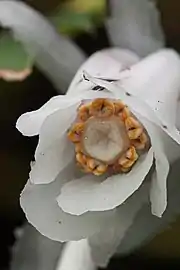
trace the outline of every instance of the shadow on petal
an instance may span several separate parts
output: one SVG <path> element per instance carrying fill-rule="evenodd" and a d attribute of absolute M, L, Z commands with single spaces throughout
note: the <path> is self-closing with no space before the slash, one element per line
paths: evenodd
<path fill-rule="evenodd" d="M 148 153 L 141 156 L 138 160 L 136 164 L 129 173 L 125 174 L 120 174 L 109 177 L 104 180 L 103 178 L 99 177 L 91 176 L 93 175 L 83 177 L 79 179 L 76 179 L 64 185 L 62 189 L 61 193 L 57 199 L 59 205 L 65 212 L 77 215 L 80 215 L 86 212 L 91 211 L 103 211 L 113 209 L 120 205 L 140 187 L 142 183 L 149 171 L 152 165 L 153 161 L 153 151 L 151 148 Z"/>

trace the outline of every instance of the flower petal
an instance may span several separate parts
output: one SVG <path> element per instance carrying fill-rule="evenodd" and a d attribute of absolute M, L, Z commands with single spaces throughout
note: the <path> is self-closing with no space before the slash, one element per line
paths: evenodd
<path fill-rule="evenodd" d="M 30 269 L 37 270 L 41 269 L 46 270 L 54 270 L 57 264 L 57 259 L 58 261 L 59 256 L 62 252 L 62 248 L 63 244 L 59 242 L 50 240 L 42 235 L 32 226 L 26 222 L 23 226 L 19 228 L 14 232 L 16 239 L 15 243 L 11 250 L 11 269 L 14 270 L 32 270 Z M 16 235 L 18 231 L 18 237 Z"/>
<path fill-rule="evenodd" d="M 95 53 L 85 62 L 81 68 L 81 70 L 86 71 L 86 72 L 91 74 L 91 76 L 101 78 L 103 79 L 118 80 L 121 71 L 138 62 L 139 58 L 136 54 L 128 50 L 124 49 L 112 48 L 114 49 L 106 49 Z M 104 68 L 106 65 L 106 69 Z"/>
<path fill-rule="evenodd" d="M 159 233 L 160 233 L 166 229 L 168 229 L 171 223 L 175 222 L 177 218 L 180 213 L 180 207 L 176 207 L 180 205 L 180 200 L 179 177 L 179 170 L 180 162 L 178 161 L 172 166 L 168 180 L 168 204 L 167 209 L 163 215 L 162 218 L 158 218 L 150 213 L 150 205 L 148 204 L 144 205 L 134 220 L 133 225 L 129 228 L 118 249 L 118 253 L 121 255 L 127 255 L 133 252 L 139 248 L 141 248 L 145 245 Z"/>
<path fill-rule="evenodd" d="M 177 106 L 176 119 L 176 125 L 179 130 L 180 130 L 180 97 L 179 97 Z"/>
<path fill-rule="evenodd" d="M 146 118 L 151 122 L 152 122 L 157 125 L 169 135 L 173 140 L 179 144 L 180 144 L 180 135 L 179 130 L 175 127 L 175 123 L 168 122 L 168 119 L 172 119 L 174 118 L 169 116 L 168 117 L 168 113 L 166 113 L 167 119 L 165 117 L 161 117 L 161 114 L 157 113 L 157 111 L 152 109 L 152 108 L 148 102 L 143 100 L 140 95 L 136 96 L 136 94 L 134 95 L 130 89 L 134 87 L 133 86 L 126 88 L 122 85 L 116 82 L 110 82 L 106 81 L 96 78 L 92 77 L 88 74 L 86 74 L 86 77 L 92 82 L 96 85 L 106 88 L 107 91 L 111 92 L 114 96 L 115 98 L 120 99 L 126 104 L 127 104 L 132 112 L 136 115 L 136 113 L 137 113 Z M 173 113 L 171 113 L 171 109 L 169 112 L 170 107 L 167 107 L 167 110 L 171 116 L 173 116 Z M 137 79 L 138 81 L 138 76 Z M 135 80 L 134 83 L 135 85 Z M 173 109 L 172 112 L 174 111 Z"/>
<path fill-rule="evenodd" d="M 120 174 L 109 177 L 103 181 L 100 177 L 86 176 L 72 181 L 66 184 L 62 188 L 61 193 L 57 199 L 59 206 L 66 212 L 71 214 L 80 215 L 86 212 L 91 211 L 103 211 L 112 209 L 120 205 L 139 188 L 150 169 L 152 165 L 153 161 L 153 152 L 151 148 L 148 153 L 144 155 L 139 158 L 136 164 L 130 172 L 126 174 Z"/>
<path fill-rule="evenodd" d="M 35 154 L 35 159 L 37 159 L 39 155 L 45 151 L 50 145 L 59 140 L 61 140 L 62 137 L 67 131 L 76 117 L 77 108 L 80 103 L 81 102 L 77 102 L 77 103 L 67 108 L 61 109 L 56 111 L 48 116 L 47 116 L 42 125 L 39 134 L 39 141 Z M 69 144 L 71 144 L 70 141 Z"/>
<path fill-rule="evenodd" d="M 108 221 L 115 213 L 112 211 L 93 213 L 87 213 L 78 217 L 76 216 L 70 215 L 62 211 L 62 210 L 58 205 L 55 199 L 58 195 L 63 184 L 68 181 L 74 177 L 74 170 L 70 167 L 68 167 L 60 173 L 56 180 L 52 184 L 44 185 L 33 185 L 29 181 L 22 192 L 20 202 L 28 220 L 40 233 L 53 240 L 60 241 L 79 240 L 83 238 L 86 238 L 101 230 L 104 225 L 108 223 Z"/>
<path fill-rule="evenodd" d="M 46 184 L 50 183 L 55 180 L 61 170 L 65 168 L 72 160 L 74 157 L 74 148 L 72 144 L 69 141 L 66 134 L 63 134 L 62 136 L 47 147 L 43 152 L 39 152 L 36 156 L 36 160 L 34 164 L 30 173 L 30 181 L 34 184 Z"/>
<path fill-rule="evenodd" d="M 179 78 L 180 70 L 180 57 L 175 51 L 171 50 L 162 50 L 157 53 L 153 54 L 139 62 L 139 63 L 131 67 L 131 69 L 121 73 L 120 85 L 122 85 L 124 89 L 135 95 L 139 97 L 149 104 L 149 105 L 156 113 L 163 120 L 168 123 L 175 124 L 176 118 L 177 106 L 177 102 L 179 94 L 180 82 Z"/>
<path fill-rule="evenodd" d="M 143 118 L 139 116 L 139 119 L 141 122 L 145 127 L 150 137 L 151 141 L 152 148 L 154 152 L 155 162 L 156 169 L 154 173 L 153 173 L 151 185 L 150 197 L 152 212 L 155 216 L 161 217 L 167 206 L 167 179 L 169 172 L 169 163 L 165 153 L 162 137 L 161 137 L 159 132 L 159 128 L 154 125 Z"/>
<path fill-rule="evenodd" d="M 92 84 L 91 85 L 86 81 L 82 80 L 83 72 L 87 72 L 93 76 L 100 78 L 115 80 L 119 79 L 120 75 L 120 72 L 125 69 L 128 68 L 139 61 L 139 57 L 134 53 L 128 50 L 124 49 L 112 48 L 114 49 L 106 49 L 97 52 L 87 59 L 86 61 L 80 68 L 76 74 L 68 90 L 69 94 L 83 91 L 90 85 L 89 89 L 90 89 Z"/>
<path fill-rule="evenodd" d="M 119 245 L 125 236 L 128 229 L 133 223 L 135 217 L 144 203 L 144 202 L 148 200 L 149 184 L 150 183 L 146 183 L 135 193 L 122 205 L 117 208 L 116 216 L 115 217 L 112 226 L 90 237 L 89 241 L 91 249 L 91 253 L 94 261 L 98 266 L 102 267 L 106 267 L 109 260 L 115 253 Z"/>
<path fill-rule="evenodd" d="M 82 239 L 84 240 L 76 241 L 71 241 L 65 244 L 64 250 L 63 251 L 58 262 L 56 270 L 85 270 L 83 269 L 90 270 L 95 270 L 96 268 L 94 263 L 91 257 L 89 244 L 88 243 L 87 239 Z"/>
<path fill-rule="evenodd" d="M 109 36 L 113 45 L 129 49 L 135 52 L 139 55 L 143 57 L 163 47 L 164 45 L 164 37 L 162 29 L 160 25 L 159 15 L 156 9 L 155 4 L 147 0 L 111 0 L 110 3 L 111 11 L 112 15 L 107 22 L 107 28 Z"/>
<path fill-rule="evenodd" d="M 25 45 L 27 52 L 31 54 L 36 56 L 35 59 L 37 64 L 52 80 L 59 90 L 66 90 L 69 84 L 80 65 L 85 61 L 85 57 L 81 50 L 71 41 L 67 38 L 64 37 L 57 34 L 53 26 L 39 13 L 31 8 L 27 5 L 21 2 L 17 1 L 0 1 L 0 23 L 5 27 L 11 28 L 17 39 L 21 41 Z"/>
<path fill-rule="evenodd" d="M 27 136 L 31 136 L 38 135 L 43 122 L 46 118 L 48 116 L 54 112 L 58 110 L 66 108 L 71 106 L 77 103 L 78 105 L 78 101 L 74 99 L 70 99 L 65 96 L 56 96 L 52 98 L 39 109 L 31 112 L 28 112 L 20 116 L 16 124 L 17 129 L 24 135 Z"/>
<path fill-rule="evenodd" d="M 41 126 L 39 133 L 39 142 L 36 151 L 35 155 L 35 159 L 37 159 L 40 154 L 41 156 L 43 152 L 52 144 L 58 140 L 60 140 L 62 135 L 64 135 L 67 131 L 70 126 L 77 116 L 77 108 L 82 100 L 87 99 L 101 98 L 112 97 L 112 94 L 108 92 L 100 91 L 92 91 L 90 90 L 86 92 L 88 93 L 83 93 L 77 97 L 76 96 L 76 100 L 77 100 L 75 104 L 69 104 L 69 107 L 65 108 L 59 109 L 47 116 L 44 120 Z M 66 98 L 67 102 L 68 98 Z M 69 144 L 71 144 L 70 141 Z"/>
<path fill-rule="evenodd" d="M 158 132 L 159 134 L 160 139 L 161 137 L 161 142 L 163 142 L 163 148 L 169 162 L 172 164 L 177 160 L 180 158 L 180 144 L 179 144 L 170 137 L 169 135 L 159 128 Z"/>
<path fill-rule="evenodd" d="M 34 111 L 25 113 L 21 115 L 17 121 L 16 126 L 17 128 L 23 135 L 28 136 L 34 136 L 39 134 L 42 125 L 46 118 L 58 110 L 63 114 L 65 113 L 65 109 L 68 109 L 70 113 L 70 111 L 75 111 L 79 104 L 83 99 L 90 99 L 107 97 L 111 97 L 114 95 L 113 94 L 107 91 L 108 92 L 94 91 L 90 90 L 90 85 L 96 86 L 92 83 L 88 82 L 88 86 L 86 90 L 89 90 L 79 93 L 78 92 L 75 96 L 69 95 L 59 95 L 52 98 L 39 109 Z M 62 120 L 62 117 L 59 117 L 59 121 Z M 67 127 L 68 129 L 68 124 Z"/>

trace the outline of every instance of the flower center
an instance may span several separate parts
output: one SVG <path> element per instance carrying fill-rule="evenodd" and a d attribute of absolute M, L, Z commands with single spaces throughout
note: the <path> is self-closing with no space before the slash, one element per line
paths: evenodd
<path fill-rule="evenodd" d="M 127 150 L 130 144 L 129 141 L 124 124 L 118 117 L 114 116 L 107 118 L 100 118 L 92 117 L 86 122 L 82 139 L 83 148 L 86 154 L 94 158 L 107 164 L 113 164 L 116 159 L 126 150 Z"/>
<path fill-rule="evenodd" d="M 129 171 L 135 163 L 140 153 L 139 151 L 145 150 L 149 144 L 149 139 L 144 128 L 135 118 L 126 105 L 119 100 L 96 99 L 88 103 L 81 105 L 78 110 L 77 120 L 68 132 L 68 137 L 75 145 L 76 158 L 77 162 L 85 172 L 92 173 L 96 175 L 100 175 L 106 172 L 110 171 L 114 173 L 121 172 L 121 173 Z"/>

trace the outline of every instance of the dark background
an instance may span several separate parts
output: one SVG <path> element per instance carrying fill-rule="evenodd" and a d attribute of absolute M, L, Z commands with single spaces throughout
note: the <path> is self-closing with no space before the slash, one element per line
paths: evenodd
<path fill-rule="evenodd" d="M 15 124 L 18 117 L 24 112 L 36 109 L 46 102 L 49 98 L 57 93 L 48 80 L 35 68 L 33 74 L 22 83 L 7 83 L 0 80 L 0 115 L 1 133 L 0 162 L 1 174 L 0 183 L 1 183 L 0 194 L 0 269 L 6 269 L 10 261 L 10 248 L 14 242 L 13 229 L 24 222 L 24 216 L 19 206 L 19 195 L 28 177 L 29 167 L 30 160 L 33 158 L 33 154 L 37 143 L 37 138 L 31 138 L 23 137 L 15 128 Z M 165 232 L 155 238 L 148 246 L 134 254 L 126 258 L 121 258 L 121 269 L 132 269 L 140 267 L 144 268 L 153 269 L 161 266 L 166 269 L 180 269 L 180 218 Z M 162 23 L 166 36 L 167 46 L 172 47 L 180 52 L 180 0 L 158 0 L 158 6 L 161 12 Z M 94 34 L 81 34 L 75 40 L 81 48 L 89 55 L 98 50 L 109 46 L 109 42 L 105 30 L 102 25 Z M 54 9 L 60 0 L 51 0 L 47 1 L 41 0 L 26 0 L 27 3 L 45 14 Z M 119 269 L 119 260 L 113 260 L 108 269 Z"/>

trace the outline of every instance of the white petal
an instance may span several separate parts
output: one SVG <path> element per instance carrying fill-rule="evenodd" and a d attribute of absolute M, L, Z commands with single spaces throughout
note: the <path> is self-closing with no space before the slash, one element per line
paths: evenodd
<path fill-rule="evenodd" d="M 0 1 L 0 22 L 3 27 L 7 27 L 13 30 L 13 32 L 18 40 L 22 41 L 26 48 L 29 53 L 35 55 L 35 59 L 37 64 L 52 80 L 55 84 L 59 90 L 66 90 L 69 84 L 80 65 L 84 62 L 85 58 L 83 53 L 81 51 L 73 42 L 66 38 L 57 34 L 53 26 L 39 13 L 31 8 L 27 5 L 21 2 L 17 1 Z"/>
<path fill-rule="evenodd" d="M 145 58 L 137 64 L 131 67 L 131 69 L 121 73 L 120 85 L 127 91 L 139 97 L 149 104 L 149 105 L 161 119 L 168 123 L 175 124 L 176 118 L 177 106 L 177 102 L 179 94 L 180 84 L 179 76 L 180 72 L 180 57 L 175 51 L 171 50 L 162 50 Z"/>
<path fill-rule="evenodd" d="M 156 157 L 156 161 L 157 162 L 160 161 L 158 165 L 156 164 L 156 170 L 158 171 L 154 172 L 154 173 L 152 177 L 152 184 L 150 194 L 151 206 L 151 210 L 152 214 L 158 216 L 158 217 L 162 217 L 163 214 L 166 209 L 167 205 L 167 179 L 169 171 L 169 165 L 166 158 L 165 159 L 164 153 L 159 153 L 159 157 L 158 155 L 159 160 L 158 161 Z"/>
<path fill-rule="evenodd" d="M 78 102 L 78 103 L 71 106 L 70 107 L 59 110 L 56 111 L 48 116 L 47 116 L 42 125 L 39 134 L 39 142 L 36 151 L 35 156 L 36 160 L 40 154 L 44 152 L 47 148 L 51 146 L 54 142 L 59 141 L 58 143 L 63 144 L 58 140 L 61 140 L 62 136 L 66 134 L 68 129 L 76 118 L 77 108 L 80 102 Z M 70 142 L 69 140 L 69 144 L 71 144 Z"/>
<path fill-rule="evenodd" d="M 166 140 L 166 144 L 164 140 L 164 146 L 163 146 L 165 150 L 161 149 L 158 149 L 158 147 L 153 147 L 159 151 L 160 158 L 159 155 L 157 160 L 162 159 L 161 162 L 163 163 L 158 164 L 158 183 L 155 177 L 153 183 L 156 183 L 155 187 L 151 190 L 159 189 L 159 185 L 161 188 L 161 196 L 156 195 L 153 195 L 153 197 L 157 198 L 156 203 L 154 198 L 154 204 L 156 204 L 159 208 L 157 211 L 155 210 L 152 211 L 157 214 L 159 216 L 161 216 L 164 211 L 166 207 L 167 202 L 166 193 L 166 179 L 168 174 L 169 168 L 168 161 L 164 153 L 164 151 L 168 149 L 170 147 L 167 143 L 167 138 Z M 140 100 L 132 97 L 131 95 L 128 99 L 127 96 L 123 95 L 123 91 L 119 87 L 119 94 L 117 89 L 111 84 L 107 82 L 103 82 L 103 84 L 100 80 L 96 79 L 93 79 L 93 82 L 99 83 L 100 81 L 100 85 L 105 87 L 110 90 L 116 92 L 122 99 L 124 101 L 129 105 L 130 103 L 130 108 L 134 109 L 137 111 L 135 112 L 133 111 L 138 118 L 141 116 L 137 114 L 138 110 L 142 116 L 143 114 L 148 120 L 153 121 L 157 124 L 162 128 L 164 126 L 160 123 L 159 123 L 155 113 L 155 110 L 150 111 L 149 108 L 148 104 L 139 103 Z M 180 143 L 180 138 L 179 133 L 175 128 L 175 124 L 174 126 L 172 122 L 167 124 L 169 125 L 163 129 L 166 133 L 170 135 L 176 142 Z M 179 154 L 177 149 L 174 154 L 172 150 L 175 148 L 173 147 L 170 152 L 170 156 L 168 152 L 167 154 L 171 162 L 180 155 Z M 160 135 L 160 138 L 159 143 L 161 143 L 162 138 Z M 151 135 L 151 129 L 150 127 L 149 132 Z M 172 109 L 167 106 L 166 109 Z M 172 142 L 171 141 L 171 146 L 174 146 Z M 160 117 L 157 117 L 160 118 L 164 121 L 164 119 Z M 153 193 L 154 194 L 154 190 Z"/>
<path fill-rule="evenodd" d="M 43 152 L 39 152 L 37 155 L 36 161 L 30 172 L 30 181 L 34 184 L 46 184 L 50 183 L 55 180 L 61 170 L 63 169 L 73 160 L 74 156 L 74 148 L 72 144 L 69 141 L 66 134 L 64 134 L 59 138 L 47 147 Z"/>
<path fill-rule="evenodd" d="M 54 270 L 57 264 L 57 261 L 61 253 L 63 244 L 59 242 L 50 240 L 39 233 L 34 227 L 27 223 L 22 227 L 17 230 L 21 230 L 21 236 L 18 236 L 14 245 L 11 249 L 11 265 L 10 269 L 13 270 L 50 270 Z"/>
<path fill-rule="evenodd" d="M 87 83 L 87 87 L 86 91 L 79 93 L 74 96 L 70 95 L 62 95 L 56 96 L 52 98 L 39 109 L 34 111 L 25 113 L 18 118 L 16 125 L 17 129 L 24 135 L 27 136 L 31 136 L 38 135 L 40 131 L 42 125 L 46 118 L 55 112 L 59 110 L 59 114 L 65 114 L 65 110 L 69 110 L 69 113 L 74 113 L 74 118 L 75 116 L 75 111 L 79 104 L 83 99 L 91 99 L 104 97 L 108 98 L 112 97 L 112 93 L 97 91 L 91 91 L 90 86 L 91 85 L 95 86 L 94 83 L 88 82 Z M 60 121 L 64 120 L 59 115 L 59 121 Z M 65 116 L 68 118 L 68 115 Z M 68 129 L 68 125 L 67 123 L 67 127 Z"/>
<path fill-rule="evenodd" d="M 166 156 L 162 138 L 160 133 L 159 132 L 159 128 L 154 125 L 151 123 L 140 117 L 139 118 L 140 120 L 147 130 L 151 140 L 152 148 L 154 151 L 155 162 L 155 166 L 156 168 L 154 173 L 153 173 L 151 185 L 150 197 L 152 212 L 155 216 L 161 217 L 167 206 L 167 179 L 169 172 L 169 163 Z"/>
<path fill-rule="evenodd" d="M 94 261 L 97 265 L 105 268 L 109 260 L 115 253 L 119 245 L 125 236 L 128 229 L 133 223 L 135 217 L 142 206 L 144 202 L 148 200 L 149 185 L 150 184 L 146 183 L 135 193 L 122 205 L 117 208 L 116 216 L 115 217 L 112 226 L 96 234 L 89 238 L 89 241 L 91 249 L 92 256 Z"/>
<path fill-rule="evenodd" d="M 91 257 L 89 244 L 88 243 L 87 239 L 85 239 L 78 241 L 74 242 L 72 241 L 66 244 L 63 251 L 61 255 L 57 266 L 55 270 L 95 270 L 96 268 L 94 263 Z"/>
<path fill-rule="evenodd" d="M 74 172 L 72 169 L 67 167 L 57 178 L 53 183 L 46 185 L 33 185 L 29 181 L 22 192 L 20 202 L 28 220 L 40 233 L 53 240 L 61 241 L 78 240 L 88 237 L 101 230 L 106 223 L 108 224 L 109 219 L 111 219 L 111 215 L 114 215 L 113 211 L 102 212 L 94 213 L 87 213 L 78 217 L 76 216 L 70 215 L 62 211 L 58 205 L 55 199 L 58 195 L 60 191 L 62 185 L 67 181 L 73 178 Z"/>
<path fill-rule="evenodd" d="M 114 49 L 108 49 L 96 52 L 85 62 L 81 68 L 81 70 L 85 71 L 95 77 L 107 79 L 116 80 L 118 79 L 121 71 L 128 68 L 132 65 L 138 62 L 139 58 L 136 54 L 128 50 L 124 49 L 112 48 Z"/>
<path fill-rule="evenodd" d="M 150 107 L 150 104 L 142 99 L 140 95 L 137 96 L 132 93 L 131 89 L 133 86 L 126 88 L 120 84 L 116 82 L 110 82 L 100 79 L 92 77 L 88 74 L 86 74 L 86 77 L 92 82 L 96 85 L 98 85 L 105 88 L 114 95 L 115 98 L 120 99 L 126 104 L 127 104 L 132 112 L 136 115 L 136 113 L 137 113 L 146 118 L 160 127 L 165 132 L 175 141 L 179 144 L 180 144 L 180 134 L 176 127 L 175 128 L 175 123 L 167 122 L 170 118 L 172 119 L 173 113 L 172 113 L 170 108 L 168 106 L 167 111 L 169 112 L 169 116 L 167 112 L 166 115 L 165 115 L 167 119 L 166 119 L 160 115 L 162 114 L 157 113 L 157 111 L 152 109 L 152 107 Z M 135 81 L 134 79 L 134 83 L 135 85 Z"/>
<path fill-rule="evenodd" d="M 107 28 L 109 36 L 113 45 L 129 49 L 135 52 L 139 55 L 143 57 L 163 47 L 164 45 L 164 37 L 162 29 L 160 23 L 159 19 L 159 15 L 156 9 L 155 4 L 147 0 L 111 0 L 110 3 L 111 11 L 112 15 L 107 22 Z"/>
<path fill-rule="evenodd" d="M 151 148 L 148 153 L 144 155 L 139 158 L 136 164 L 130 172 L 126 174 L 120 174 L 109 177 L 103 181 L 100 177 L 86 176 L 72 181 L 66 184 L 62 188 L 61 193 L 57 199 L 59 205 L 65 212 L 77 215 L 80 215 L 86 212 L 91 211 L 100 211 L 109 210 L 114 208 L 121 204 L 139 188 L 149 171 L 152 165 L 153 161 L 153 152 Z"/>
<path fill-rule="evenodd" d="M 76 74 L 68 90 L 68 93 L 75 93 L 83 91 L 89 86 L 89 82 L 88 84 L 87 81 L 82 80 L 82 76 L 84 71 L 90 74 L 95 77 L 108 79 L 115 80 L 119 79 L 120 73 L 124 69 L 128 68 L 139 61 L 139 57 L 134 53 L 128 50 L 124 49 L 112 48 L 114 49 L 105 49 L 101 51 L 99 51 L 95 53 L 86 60 L 86 61 L 80 68 Z M 89 89 L 92 86 L 90 85 Z"/>
<path fill-rule="evenodd" d="M 144 205 L 136 217 L 134 221 L 132 226 L 128 229 L 127 233 L 118 249 L 120 255 L 127 255 L 133 252 L 139 248 L 141 248 L 145 245 L 159 233 L 160 233 L 166 229 L 168 229 L 172 222 L 175 222 L 177 218 L 180 213 L 180 207 L 176 207 L 180 205 L 180 200 L 179 177 L 179 169 L 180 163 L 179 161 L 174 165 L 172 166 L 170 174 L 168 178 L 168 204 L 167 209 L 161 218 L 157 218 L 157 217 L 151 214 L 149 204 Z"/>
<path fill-rule="evenodd" d="M 54 112 L 58 110 L 66 108 L 73 105 L 74 104 L 78 103 L 78 101 L 74 99 L 70 99 L 65 96 L 56 96 L 52 98 L 39 109 L 31 112 L 28 112 L 20 116 L 16 124 L 17 129 L 24 135 L 27 136 L 31 136 L 38 135 L 42 124 L 46 118 L 48 116 Z"/>
<path fill-rule="evenodd" d="M 176 125 L 179 131 L 180 129 L 180 99 L 178 99 L 177 109 L 176 116 Z"/>
<path fill-rule="evenodd" d="M 157 215 L 155 216 L 161 217 L 165 210 L 166 210 L 167 204 L 167 179 L 169 172 L 169 163 L 161 145 L 157 143 L 157 140 L 155 145 L 154 143 L 154 147 L 156 147 L 155 154 L 156 170 L 153 175 L 152 178 L 151 188 L 150 195 L 151 206 L 152 214 Z"/>
<path fill-rule="evenodd" d="M 161 139 L 161 142 L 163 142 L 163 145 L 164 151 L 168 159 L 168 161 L 172 164 L 177 160 L 180 158 L 180 145 L 175 141 L 166 133 L 162 130 L 160 130 L 160 128 L 158 132 Z"/>

